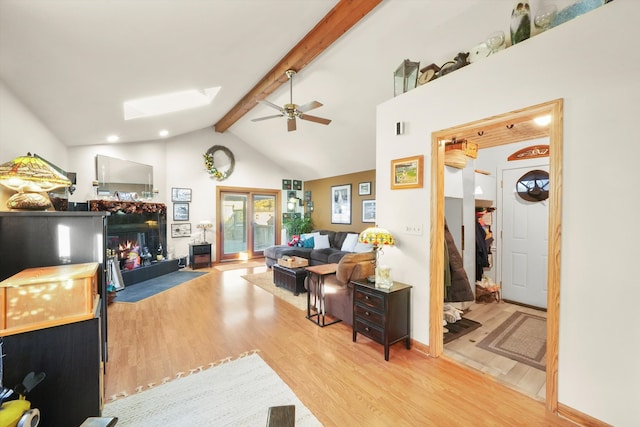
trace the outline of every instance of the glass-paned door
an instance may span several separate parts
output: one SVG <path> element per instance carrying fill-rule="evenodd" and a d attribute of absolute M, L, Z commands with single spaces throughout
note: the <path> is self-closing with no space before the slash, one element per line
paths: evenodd
<path fill-rule="evenodd" d="M 276 243 L 277 192 L 246 190 L 238 190 L 232 191 L 221 190 L 218 202 L 220 207 L 219 214 L 219 240 L 220 260 L 247 259 L 263 256 L 264 249 Z"/>

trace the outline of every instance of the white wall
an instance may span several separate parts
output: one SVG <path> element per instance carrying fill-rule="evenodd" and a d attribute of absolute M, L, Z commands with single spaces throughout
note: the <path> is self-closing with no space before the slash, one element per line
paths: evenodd
<path fill-rule="evenodd" d="M 189 238 L 171 238 L 170 224 L 174 223 L 171 198 L 171 187 L 191 188 L 192 194 L 189 216 L 193 234 L 200 232 L 196 227 L 200 221 L 207 220 L 214 223 L 214 228 L 207 233 L 207 241 L 215 243 L 215 233 L 216 186 L 264 188 L 280 190 L 281 179 L 288 176 L 287 172 L 272 164 L 245 143 L 229 133 L 222 134 L 214 132 L 213 128 L 207 128 L 198 131 L 164 140 L 158 140 L 149 142 L 77 147 L 69 147 L 69 169 L 77 173 L 77 190 L 69 200 L 79 202 L 97 197 L 91 183 L 95 178 L 95 155 L 101 154 L 152 165 L 154 169 L 154 188 L 159 191 L 154 200 L 167 205 L 167 250 L 179 257 L 188 255 Z M 231 150 L 235 158 L 235 169 L 231 176 L 222 182 L 211 179 L 205 168 L 203 155 L 212 145 L 223 145 Z M 216 257 L 214 244 L 212 248 Z"/>
<path fill-rule="evenodd" d="M 640 236 L 637 218 L 638 203 L 635 195 L 636 169 L 640 146 L 635 136 L 640 90 L 640 51 L 637 47 L 640 33 L 635 21 L 640 14 L 640 1 L 617 0 L 596 10 L 380 105 L 377 116 L 377 183 L 390 182 L 390 159 L 425 154 L 425 185 L 423 189 L 392 191 L 386 184 L 377 187 L 377 215 L 379 224 L 395 233 L 398 246 L 386 252 L 384 263 L 391 266 L 396 280 L 413 285 L 412 332 L 415 339 L 425 344 L 429 342 L 429 296 L 430 140 L 432 132 L 559 98 L 564 98 L 564 122 L 559 360 L 559 402 L 615 426 L 639 425 L 640 421 L 640 362 L 640 326 L 634 312 L 640 298 L 640 281 L 635 275 L 637 246 Z M 418 236 L 401 233 L 408 224 L 423 224 L 423 234 Z M 406 133 L 400 137 L 394 134 L 395 122 L 406 122 Z"/>
<path fill-rule="evenodd" d="M 28 152 L 35 153 L 64 169 L 67 162 L 67 153 L 64 145 L 7 87 L 0 79 L 0 164 L 11 160 L 19 156 L 24 156 Z"/>

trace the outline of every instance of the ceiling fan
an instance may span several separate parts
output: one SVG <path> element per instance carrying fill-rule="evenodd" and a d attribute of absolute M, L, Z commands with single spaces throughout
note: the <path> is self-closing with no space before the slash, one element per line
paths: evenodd
<path fill-rule="evenodd" d="M 297 73 L 293 70 L 287 70 L 285 73 L 289 79 L 290 87 L 290 103 L 280 107 L 266 100 L 257 101 L 264 104 L 281 112 L 279 114 L 256 118 L 251 120 L 255 122 L 278 117 L 286 117 L 288 131 L 292 131 L 296 130 L 296 118 L 322 124 L 327 125 L 331 122 L 331 120 L 306 114 L 306 112 L 322 106 L 323 104 L 317 101 L 312 101 L 301 106 L 294 104 L 292 98 L 292 78 Z"/>

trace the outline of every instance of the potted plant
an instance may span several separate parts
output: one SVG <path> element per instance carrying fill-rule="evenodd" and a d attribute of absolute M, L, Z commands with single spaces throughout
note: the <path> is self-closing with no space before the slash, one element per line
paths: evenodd
<path fill-rule="evenodd" d="M 307 215 L 302 216 L 304 217 L 296 216 L 283 220 L 283 225 L 286 230 L 289 237 L 302 234 L 311 232 L 313 229 L 313 225 L 311 217 Z"/>

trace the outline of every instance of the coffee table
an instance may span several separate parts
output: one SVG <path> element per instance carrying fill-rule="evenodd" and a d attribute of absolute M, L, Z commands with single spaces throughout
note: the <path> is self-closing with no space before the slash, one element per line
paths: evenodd
<path fill-rule="evenodd" d="M 307 276 L 307 271 L 304 267 L 298 268 L 290 268 L 277 264 L 273 264 L 273 273 L 274 283 L 278 288 L 280 286 L 289 290 L 296 296 L 305 291 L 304 282 Z"/>
<path fill-rule="evenodd" d="M 338 265 L 336 262 L 331 264 L 327 264 L 305 267 L 308 273 L 307 312 L 306 318 L 317 324 L 320 327 L 328 326 L 341 321 L 341 319 L 336 319 L 327 323 L 325 316 L 325 303 L 324 280 L 326 276 L 336 273 Z M 312 285 L 314 288 L 314 307 L 317 304 L 315 308 L 316 314 L 311 314 L 311 301 Z M 315 284 L 313 279 L 315 276 Z"/>

